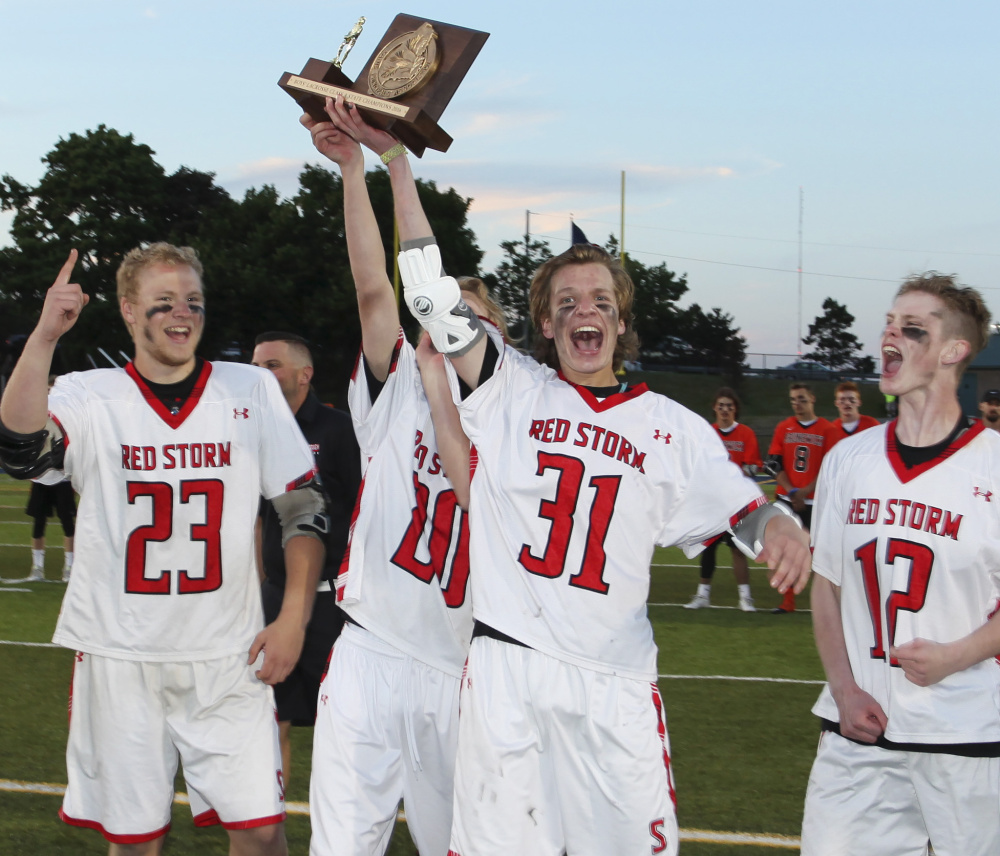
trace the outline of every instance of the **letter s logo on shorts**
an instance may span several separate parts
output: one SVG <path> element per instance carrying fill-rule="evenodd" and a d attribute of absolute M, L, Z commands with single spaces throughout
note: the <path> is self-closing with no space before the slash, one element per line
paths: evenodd
<path fill-rule="evenodd" d="M 651 848 L 651 854 L 657 854 L 666 850 L 667 846 L 667 842 L 662 830 L 664 820 L 662 818 L 650 822 L 650 834 L 654 839 L 654 843 Z"/>
<path fill-rule="evenodd" d="M 429 315 L 433 309 L 433 302 L 428 298 L 424 296 L 420 296 L 415 299 L 413 305 L 413 310 L 422 316 Z"/>

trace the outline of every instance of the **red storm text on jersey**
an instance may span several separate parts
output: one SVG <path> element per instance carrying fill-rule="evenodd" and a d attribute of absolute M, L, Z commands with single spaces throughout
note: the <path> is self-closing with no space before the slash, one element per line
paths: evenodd
<path fill-rule="evenodd" d="M 823 458 L 831 443 L 829 436 L 831 425 L 828 421 L 820 417 L 808 426 L 804 426 L 795 417 L 788 417 L 776 427 L 768 455 L 782 455 L 783 469 L 794 488 L 801 488 L 813 482 L 818 475 Z M 779 485 L 776 490 L 777 496 L 786 495 L 785 489 Z M 811 493 L 808 499 L 814 498 Z"/>
<path fill-rule="evenodd" d="M 650 563 L 655 545 L 681 545 L 690 556 L 700 551 L 704 541 L 722 532 L 744 508 L 762 500 L 759 490 L 734 467 L 706 421 L 676 403 L 641 386 L 599 401 L 588 391 L 565 382 L 549 369 L 507 347 L 495 375 L 459 405 L 463 426 L 478 452 L 478 464 L 473 474 L 471 547 L 473 611 L 477 619 L 521 642 L 557 658 L 587 668 L 644 680 L 656 680 L 656 649 L 646 611 Z M 457 380 L 450 370 L 453 393 L 458 396 Z"/>
<path fill-rule="evenodd" d="M 889 653 L 889 648 L 919 638 L 945 643 L 964 637 L 984 624 L 1000 602 L 1000 503 L 992 501 L 1000 464 L 1000 436 L 977 425 L 969 429 L 938 459 L 907 470 L 900 461 L 889 426 L 880 426 L 835 447 L 823 462 L 813 520 L 814 570 L 839 586 L 845 638 L 855 681 L 878 701 L 889 718 L 885 738 L 895 742 L 944 744 L 1000 741 L 1000 668 L 992 658 L 925 688 L 910 682 Z M 839 713 L 827 687 L 813 709 L 817 715 L 836 721 Z"/>
<path fill-rule="evenodd" d="M 413 658 L 459 678 L 467 654 L 472 632 L 472 613 L 467 591 L 469 572 L 469 533 L 467 517 L 458 504 L 437 452 L 429 405 L 424 394 L 413 348 L 400 333 L 390 373 L 375 401 L 371 402 L 361 357 L 350 383 L 349 403 L 365 465 L 347 552 L 337 582 L 339 603 L 351 617 L 369 631 Z"/>
<path fill-rule="evenodd" d="M 252 536 L 261 494 L 270 499 L 290 489 L 313 471 L 313 459 L 273 376 L 257 368 L 230 363 L 205 363 L 192 395 L 180 413 L 172 414 L 157 400 L 131 365 L 124 370 L 98 370 L 62 376 L 50 393 L 49 408 L 66 434 L 65 470 L 81 498 L 78 512 L 74 569 L 53 640 L 76 650 L 118 658 L 152 661 L 199 660 L 245 652 L 263 625 Z"/>

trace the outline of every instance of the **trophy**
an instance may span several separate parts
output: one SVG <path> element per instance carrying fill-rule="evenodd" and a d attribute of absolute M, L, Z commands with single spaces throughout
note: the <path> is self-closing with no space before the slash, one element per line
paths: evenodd
<path fill-rule="evenodd" d="M 334 61 L 310 59 L 299 74 L 284 73 L 278 83 L 310 116 L 319 121 L 327 121 L 323 99 L 340 95 L 360 109 L 363 119 L 373 126 L 391 132 L 418 158 L 428 148 L 446 152 L 453 140 L 437 123 L 490 34 L 408 15 L 400 14 L 395 18 L 355 82 L 339 68 L 359 37 L 364 21 L 362 17 L 347 35 Z"/>

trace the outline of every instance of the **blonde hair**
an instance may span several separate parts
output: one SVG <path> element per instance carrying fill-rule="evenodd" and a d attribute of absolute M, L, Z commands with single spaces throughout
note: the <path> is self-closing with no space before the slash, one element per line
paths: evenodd
<path fill-rule="evenodd" d="M 190 247 L 178 247 L 165 242 L 158 242 L 145 247 L 137 247 L 126 254 L 116 273 L 117 295 L 119 302 L 124 298 L 130 303 L 134 303 L 140 275 L 146 268 L 159 264 L 176 267 L 187 266 L 194 270 L 200 279 L 203 274 L 203 268 L 195 250 Z"/>
<path fill-rule="evenodd" d="M 507 324 L 503 311 L 490 294 L 488 289 L 483 281 L 477 277 L 461 276 L 456 279 L 461 290 L 474 296 L 482 306 L 488 319 L 497 326 L 506 341 L 508 337 Z"/>

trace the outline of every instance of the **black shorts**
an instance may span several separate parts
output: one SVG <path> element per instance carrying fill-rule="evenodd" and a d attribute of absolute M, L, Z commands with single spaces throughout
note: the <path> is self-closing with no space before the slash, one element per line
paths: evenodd
<path fill-rule="evenodd" d="M 26 510 L 26 514 L 38 521 L 44 521 L 56 512 L 68 537 L 72 537 L 74 533 L 76 510 L 75 493 L 69 481 L 63 481 L 53 485 L 44 485 L 33 482 Z"/>
<path fill-rule="evenodd" d="M 336 592 L 329 591 L 316 593 L 311 620 L 307 627 L 302 653 L 294 669 L 283 682 L 274 686 L 274 691 L 279 722 L 289 721 L 296 726 L 314 726 L 319 688 L 325 671 L 331 648 L 338 637 L 344 624 L 345 614 L 336 604 Z M 283 589 L 266 580 L 262 585 L 262 604 L 266 623 L 272 623 L 279 614 L 284 593 Z"/>

